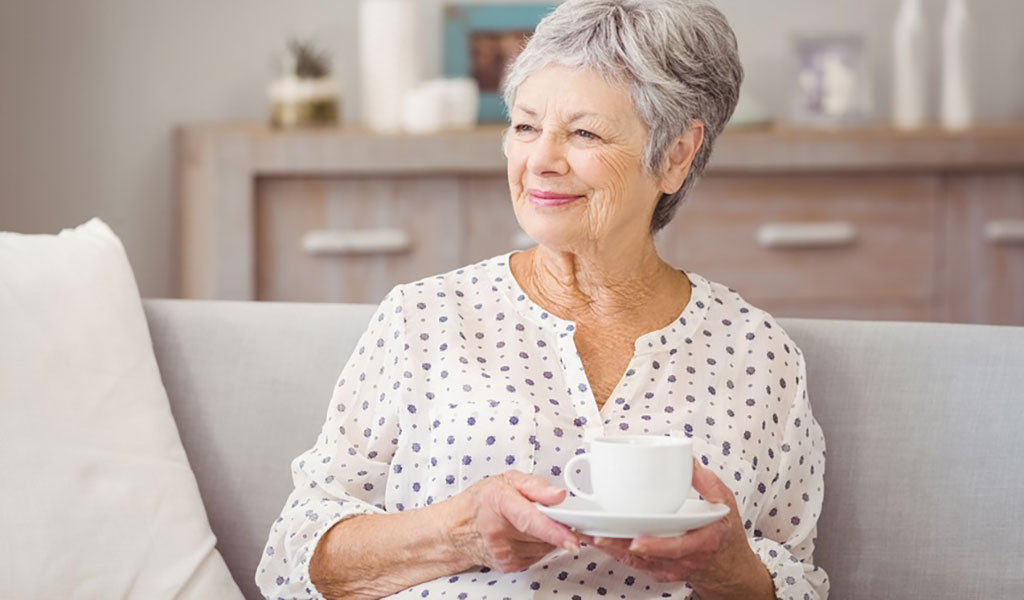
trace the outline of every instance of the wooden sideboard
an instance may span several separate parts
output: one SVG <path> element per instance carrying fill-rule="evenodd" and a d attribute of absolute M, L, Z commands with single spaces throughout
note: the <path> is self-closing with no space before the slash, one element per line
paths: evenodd
<path fill-rule="evenodd" d="M 921 320 L 1024 325 L 1024 125 L 984 127 L 954 134 L 931 129 L 910 133 L 874 128 L 832 132 L 778 128 L 728 131 L 719 138 L 709 169 L 670 225 L 656 239 L 667 261 L 733 287 L 755 304 L 779 316 Z M 280 131 L 258 124 L 185 125 L 177 133 L 181 285 L 182 297 L 303 301 L 378 302 L 393 285 L 439 273 L 532 243 L 517 225 L 511 210 L 498 126 L 429 136 L 381 135 L 354 128 Z"/>

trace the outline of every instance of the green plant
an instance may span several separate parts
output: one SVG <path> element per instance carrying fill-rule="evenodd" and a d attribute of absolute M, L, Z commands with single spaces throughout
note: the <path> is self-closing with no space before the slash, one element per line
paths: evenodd
<path fill-rule="evenodd" d="M 322 78 L 330 75 L 330 58 L 326 52 L 316 47 L 313 43 L 296 39 L 291 39 L 288 44 L 291 72 L 298 78 Z"/>

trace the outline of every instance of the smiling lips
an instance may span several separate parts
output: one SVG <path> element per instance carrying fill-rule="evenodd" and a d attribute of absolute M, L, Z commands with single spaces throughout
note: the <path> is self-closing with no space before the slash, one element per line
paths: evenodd
<path fill-rule="evenodd" d="M 564 194 L 531 189 L 528 193 L 531 201 L 536 205 L 545 207 L 558 206 L 570 203 L 581 197 L 580 195 Z"/>

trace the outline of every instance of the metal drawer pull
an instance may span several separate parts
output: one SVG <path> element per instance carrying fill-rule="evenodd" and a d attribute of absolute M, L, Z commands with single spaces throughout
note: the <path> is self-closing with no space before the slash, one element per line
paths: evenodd
<path fill-rule="evenodd" d="M 1006 219 L 987 222 L 984 229 L 986 240 L 994 244 L 1024 244 L 1024 219 Z"/>
<path fill-rule="evenodd" d="M 856 241 L 857 235 L 856 230 L 851 224 L 843 222 L 802 224 L 796 223 L 779 223 L 767 224 L 760 227 L 757 233 L 757 240 L 760 245 L 767 248 L 789 248 L 834 247 L 850 245 Z"/>
<path fill-rule="evenodd" d="M 536 245 L 536 243 L 525 231 L 519 230 L 514 236 L 512 244 L 515 249 L 524 250 Z"/>
<path fill-rule="evenodd" d="M 330 230 L 312 231 L 305 234 L 301 241 L 302 248 L 308 254 L 318 256 L 375 254 L 390 254 L 408 251 L 411 247 L 411 240 L 405 231 L 397 229 L 376 229 L 374 230 Z"/>

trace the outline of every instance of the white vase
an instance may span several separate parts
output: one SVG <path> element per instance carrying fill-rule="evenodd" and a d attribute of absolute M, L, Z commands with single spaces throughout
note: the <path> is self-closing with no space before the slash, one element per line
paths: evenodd
<path fill-rule="evenodd" d="M 360 4 L 359 35 L 361 93 L 363 119 L 371 129 L 392 134 L 401 130 L 404 98 L 419 82 L 416 4 L 413 0 L 363 0 Z"/>
<path fill-rule="evenodd" d="M 904 130 L 920 128 L 925 124 L 927 111 L 926 80 L 926 48 L 925 30 L 921 0 L 903 0 L 898 12 L 893 31 L 892 121 L 895 128 Z"/>
<path fill-rule="evenodd" d="M 942 127 L 948 130 L 960 130 L 968 128 L 972 124 L 973 114 L 970 74 L 970 34 L 966 0 L 949 0 L 942 26 L 942 60 L 940 106 L 940 120 Z"/>

